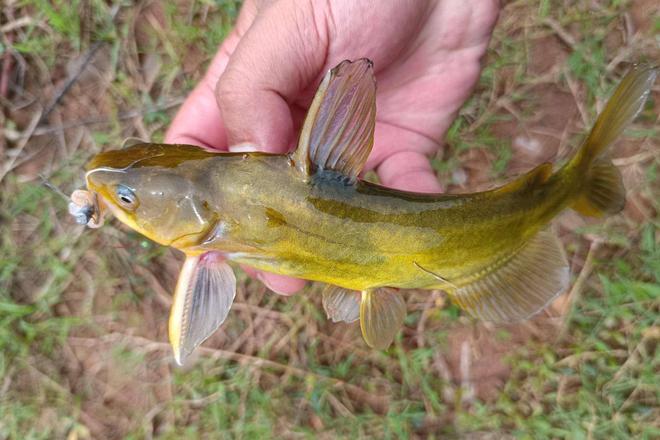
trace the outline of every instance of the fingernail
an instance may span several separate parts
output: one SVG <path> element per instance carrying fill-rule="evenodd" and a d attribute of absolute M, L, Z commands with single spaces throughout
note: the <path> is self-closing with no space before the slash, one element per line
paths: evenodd
<path fill-rule="evenodd" d="M 247 143 L 241 143 L 239 144 L 233 145 L 228 147 L 228 151 L 235 153 L 250 152 L 254 152 L 259 150 L 253 144 Z"/>

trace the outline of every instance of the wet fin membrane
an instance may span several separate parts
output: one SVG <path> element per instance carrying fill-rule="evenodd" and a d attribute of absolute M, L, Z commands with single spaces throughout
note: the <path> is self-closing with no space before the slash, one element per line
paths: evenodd
<path fill-rule="evenodd" d="M 364 166 L 373 146 L 376 109 L 376 87 L 372 61 L 360 59 L 353 62 L 344 61 L 328 72 L 321 84 L 310 107 L 303 126 L 296 151 L 293 157 L 297 167 L 302 171 L 304 176 L 309 176 L 321 170 L 331 170 L 342 174 L 354 182 Z"/>
<path fill-rule="evenodd" d="M 399 292 L 393 289 L 383 288 L 363 291 L 360 306 L 360 324 L 363 336 L 366 342 L 370 347 L 378 349 L 385 349 L 390 346 L 396 334 L 400 329 L 406 315 L 406 306 L 404 301 Z"/>
<path fill-rule="evenodd" d="M 579 199 L 574 203 L 573 208 L 581 214 L 586 216 L 599 217 L 615 214 L 621 211 L 625 205 L 625 190 L 621 174 L 614 164 L 606 159 L 600 159 L 590 167 L 588 181 L 586 182 L 585 189 Z"/>
<path fill-rule="evenodd" d="M 189 354 L 206 339 L 213 334 L 226 318 L 232 305 L 236 291 L 236 279 L 230 266 L 213 252 L 209 252 L 198 256 L 188 256 L 185 261 L 178 280 L 170 315 L 169 328 L 169 335 L 176 362 L 181 365 Z"/>
<path fill-rule="evenodd" d="M 542 310 L 555 298 L 565 290 L 569 282 L 569 266 L 560 243 L 551 231 L 542 231 L 530 240 L 515 254 L 484 269 L 475 281 L 456 289 L 449 290 L 450 296 L 457 305 L 474 317 L 496 323 L 510 323 L 527 319 Z"/>
<path fill-rule="evenodd" d="M 327 316 L 333 322 L 343 322 L 350 323 L 359 319 L 360 313 L 360 308 L 361 296 L 360 292 L 332 285 L 327 285 L 322 294 L 322 303 Z"/>

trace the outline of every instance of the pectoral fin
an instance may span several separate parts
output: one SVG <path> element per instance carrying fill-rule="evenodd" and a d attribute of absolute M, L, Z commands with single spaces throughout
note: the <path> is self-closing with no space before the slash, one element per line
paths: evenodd
<path fill-rule="evenodd" d="M 396 334 L 402 326 L 406 313 L 406 306 L 401 296 L 394 289 L 379 288 L 381 289 L 369 290 L 363 291 L 360 307 L 360 324 L 363 336 L 367 344 L 372 347 L 378 349 L 386 349 L 392 342 Z"/>
<path fill-rule="evenodd" d="M 360 59 L 353 62 L 346 60 L 328 72 L 318 89 L 305 120 L 298 143 L 298 148 L 293 157 L 297 166 L 306 178 L 320 170 L 333 170 L 342 174 L 354 181 L 363 168 L 372 147 L 376 113 L 375 82 L 372 62 L 366 59 Z"/>
<path fill-rule="evenodd" d="M 360 313 L 360 303 L 361 299 L 360 292 L 332 285 L 327 285 L 322 294 L 322 303 L 325 311 L 328 318 L 334 322 L 345 322 L 350 323 L 359 319 Z"/>
<path fill-rule="evenodd" d="M 480 271 L 473 281 L 456 289 L 448 289 L 450 296 L 460 307 L 471 315 L 483 320 L 498 323 L 509 323 L 527 319 L 544 309 L 549 303 L 566 289 L 569 281 L 569 266 L 562 248 L 557 238 L 549 231 L 542 231 L 535 236 L 516 253 L 503 259 Z"/>
<path fill-rule="evenodd" d="M 233 302 L 236 290 L 236 280 L 233 272 L 227 263 L 219 258 L 218 254 L 210 252 L 197 256 L 190 256 L 186 258 L 178 280 L 169 322 L 169 336 L 176 362 L 181 365 L 189 354 L 215 331 L 226 318 Z"/>

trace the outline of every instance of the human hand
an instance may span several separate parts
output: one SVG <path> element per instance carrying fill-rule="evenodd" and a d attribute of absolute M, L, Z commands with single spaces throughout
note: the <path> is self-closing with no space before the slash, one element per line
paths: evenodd
<path fill-rule="evenodd" d="M 166 135 L 165 142 L 194 144 L 221 150 L 237 151 L 246 142 L 265 151 L 282 154 L 295 145 L 296 137 L 314 93 L 325 72 L 344 59 L 370 58 L 373 62 L 378 85 L 375 136 L 374 146 L 365 169 L 375 169 L 383 185 L 394 188 L 422 192 L 442 191 L 428 158 L 439 149 L 444 135 L 459 108 L 468 96 L 480 73 L 480 60 L 485 51 L 499 11 L 498 0 L 471 2 L 463 0 L 416 0 L 384 2 L 354 1 L 305 2 L 294 0 L 246 0 L 233 30 L 220 47 L 206 74 L 181 107 Z M 274 291 L 283 294 L 291 294 L 304 286 L 304 281 L 270 273 L 249 271 Z"/>

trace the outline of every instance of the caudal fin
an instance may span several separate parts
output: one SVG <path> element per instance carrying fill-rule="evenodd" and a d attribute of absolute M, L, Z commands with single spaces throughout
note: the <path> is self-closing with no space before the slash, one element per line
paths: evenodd
<path fill-rule="evenodd" d="M 577 211 L 584 215 L 593 216 L 601 216 L 618 212 L 622 209 L 625 203 L 625 191 L 620 172 L 604 155 L 609 146 L 619 137 L 625 128 L 641 111 L 656 77 L 657 69 L 649 66 L 635 66 L 623 79 L 599 116 L 586 140 L 568 166 L 575 169 L 575 171 L 586 176 L 586 180 L 581 195 L 572 206 Z"/>
<path fill-rule="evenodd" d="M 616 214 L 621 211 L 625 205 L 625 189 L 620 171 L 609 159 L 597 159 L 587 171 L 588 175 L 582 194 L 571 207 L 584 216 L 599 217 Z"/>

